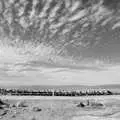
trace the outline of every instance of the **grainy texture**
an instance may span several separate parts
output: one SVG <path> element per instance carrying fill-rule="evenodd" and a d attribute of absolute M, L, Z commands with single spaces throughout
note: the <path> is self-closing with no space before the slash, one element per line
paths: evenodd
<path fill-rule="evenodd" d="M 95 98 L 97 97 L 91 97 L 90 99 L 84 98 L 84 97 L 82 98 L 71 100 L 69 98 L 65 100 L 58 100 L 60 99 L 52 100 L 39 100 L 41 99 L 33 100 L 27 100 L 27 99 L 24 101 L 26 105 L 26 107 L 20 107 L 15 106 L 10 108 L 5 108 L 7 109 L 6 114 L 2 115 L 0 115 L 2 120 L 42 120 L 87 120 L 85 119 L 90 120 L 119 120 L 120 116 L 120 100 L 119 96 L 115 98 L 111 97 L 101 97 Z M 15 104 L 19 101 L 22 101 L 20 100 L 8 100 L 8 103 L 12 105 L 13 104 L 17 105 Z M 35 107 L 37 107 L 41 109 L 41 111 L 33 111 L 34 106 Z M 81 102 L 86 105 L 85 106 L 85 107 L 76 106 Z M 102 105 L 103 106 L 99 106 L 100 102 Z M 89 104 L 89 106 L 87 103 L 89 99 Z M 4 111 L 6 110 L 2 110 L 0 111 Z"/>
<path fill-rule="evenodd" d="M 112 1 L 114 0 L 66 0 L 59 0 L 61 1 L 55 0 L 1 0 L 0 3 L 0 25 L 1 35 L 5 33 L 6 36 L 6 34 L 10 37 L 14 39 L 20 37 L 21 40 L 33 40 L 35 43 L 36 41 L 55 44 L 56 42 L 60 44 L 60 46 L 66 46 L 69 44 L 81 45 L 85 46 L 89 44 L 89 45 L 96 44 L 100 38 L 99 37 L 105 33 L 107 33 L 107 29 L 113 29 L 113 30 L 120 27 L 119 16 L 119 11 L 120 1 L 118 0 Z M 83 41 L 82 43 L 80 42 Z"/>

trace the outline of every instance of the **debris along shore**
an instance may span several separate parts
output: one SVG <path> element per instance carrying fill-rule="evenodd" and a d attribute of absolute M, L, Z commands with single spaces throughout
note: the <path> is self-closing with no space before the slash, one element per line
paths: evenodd
<path fill-rule="evenodd" d="M 9 110 L 10 104 L 9 104 L 6 102 L 0 99 L 0 119 L 7 114 Z"/>
<path fill-rule="evenodd" d="M 31 114 L 33 112 L 37 112 L 37 113 L 42 111 L 42 109 L 38 106 L 32 106 L 30 110 L 29 106 L 30 107 L 28 103 L 26 103 L 28 102 L 24 100 L 14 101 L 14 102 L 7 99 L 5 100 L 0 99 L 0 119 L 5 119 L 6 120 L 6 118 L 13 119 L 11 118 L 15 118 L 21 114 L 23 114 L 26 110 L 26 112 L 31 110 Z"/>
<path fill-rule="evenodd" d="M 106 96 L 106 98 L 103 96 L 98 97 L 98 98 L 95 96 L 86 98 L 85 96 L 83 100 L 82 97 L 79 97 L 79 99 L 68 99 L 70 100 L 64 99 L 24 99 L 24 96 L 15 96 L 17 97 L 21 97 L 21 99 L 0 99 L 0 120 L 43 120 L 75 120 L 73 119 L 77 117 L 76 116 L 81 120 L 83 120 L 83 116 L 84 116 L 86 120 L 89 115 L 89 119 L 87 120 L 92 120 L 95 118 L 98 120 L 102 120 L 99 118 L 103 117 L 102 118 L 109 120 L 109 117 L 113 118 L 115 117 L 119 117 L 120 113 L 120 95 L 118 100 L 117 98 L 110 96 Z M 7 96 L 10 97 L 16 97 L 14 96 Z M 32 95 L 31 98 L 34 98 Z M 75 98 L 77 97 L 72 97 Z M 74 119 L 77 120 L 79 119 Z"/>

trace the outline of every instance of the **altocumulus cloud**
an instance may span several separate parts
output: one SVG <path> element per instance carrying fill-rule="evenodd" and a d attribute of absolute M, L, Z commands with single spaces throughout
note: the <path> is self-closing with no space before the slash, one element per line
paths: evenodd
<path fill-rule="evenodd" d="M 34 1 L 25 1 L 27 0 L 19 1 L 10 0 L 6 1 L 2 0 L 0 3 L 0 12 L 1 16 L 0 27 L 0 67 L 0 83 L 12 85 L 13 84 L 31 84 L 29 85 L 38 84 L 90 84 L 108 84 L 119 83 L 120 74 L 119 76 L 120 65 L 116 66 L 108 61 L 103 57 L 110 56 L 114 59 L 118 58 L 120 53 L 119 46 L 119 39 L 120 18 L 119 12 L 120 0 L 86 0 L 77 0 L 74 2 L 70 0 L 61 0 L 61 2 L 52 0 L 48 0 L 47 2 L 43 3 L 38 0 Z M 104 44 L 108 44 L 111 43 L 115 46 L 109 45 L 104 47 Z M 83 47 L 87 52 L 81 52 Z M 96 49 L 86 49 L 92 47 Z M 102 56 L 104 60 L 99 60 Z M 40 9 L 39 6 L 44 6 Z M 93 59 L 90 58 L 90 53 Z M 93 57 L 98 55 L 98 58 Z M 6 39 L 5 36 L 9 36 Z M 91 54 L 89 51 L 91 50 Z M 76 55 L 76 51 L 78 52 Z M 77 46 L 79 49 L 78 51 Z"/>

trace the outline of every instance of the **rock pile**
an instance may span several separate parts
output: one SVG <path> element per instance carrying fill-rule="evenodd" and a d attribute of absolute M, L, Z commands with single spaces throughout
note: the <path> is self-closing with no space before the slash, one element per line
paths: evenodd
<path fill-rule="evenodd" d="M 104 104 L 98 101 L 86 100 L 88 101 L 79 102 L 81 103 L 77 104 L 77 107 L 86 108 L 84 107 L 95 108 L 103 108 L 104 106 Z"/>
<path fill-rule="evenodd" d="M 42 110 L 42 109 L 38 107 L 34 107 L 33 106 L 32 111 L 37 112 L 43 111 Z"/>

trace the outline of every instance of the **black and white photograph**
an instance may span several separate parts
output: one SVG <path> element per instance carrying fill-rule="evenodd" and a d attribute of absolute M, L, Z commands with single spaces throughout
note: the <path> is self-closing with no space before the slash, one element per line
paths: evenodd
<path fill-rule="evenodd" d="M 120 120 L 120 0 L 0 0 L 0 120 Z"/>

